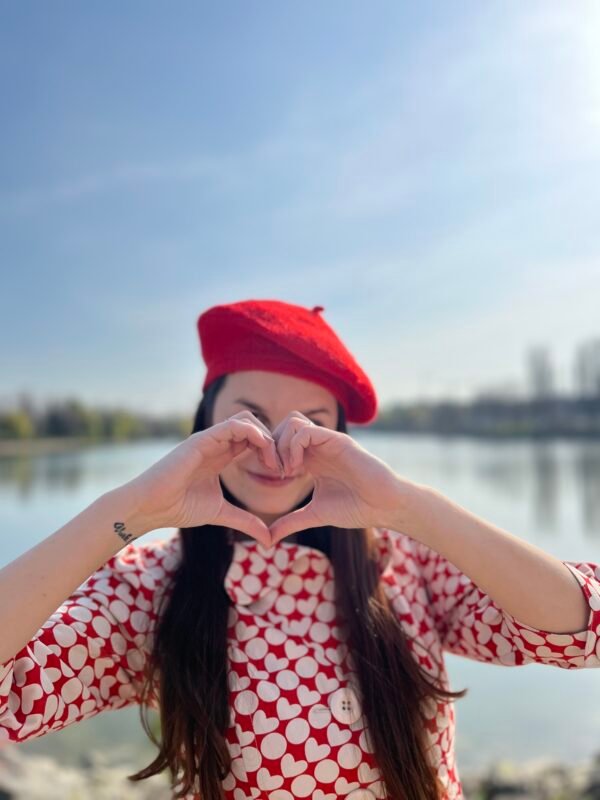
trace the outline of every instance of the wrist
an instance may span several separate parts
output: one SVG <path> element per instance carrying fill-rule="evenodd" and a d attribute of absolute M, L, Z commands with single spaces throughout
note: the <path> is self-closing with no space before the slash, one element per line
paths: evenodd
<path fill-rule="evenodd" d="M 393 511 L 386 514 L 386 520 L 383 527 L 405 533 L 415 539 L 423 542 L 428 528 L 428 518 L 434 497 L 438 493 L 431 486 L 398 478 L 397 502 Z"/>
<path fill-rule="evenodd" d="M 111 511 L 111 529 L 114 536 L 121 540 L 124 545 L 159 527 L 144 511 L 140 498 L 134 486 L 129 482 L 106 492 L 99 500 L 105 502 Z"/>

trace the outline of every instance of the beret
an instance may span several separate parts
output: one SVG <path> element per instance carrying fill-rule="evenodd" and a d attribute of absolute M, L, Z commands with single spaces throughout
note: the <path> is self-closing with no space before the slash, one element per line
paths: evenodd
<path fill-rule="evenodd" d="M 347 421 L 362 424 L 370 422 L 377 414 L 377 397 L 373 384 L 334 330 L 322 317 L 323 305 L 309 308 L 275 299 L 250 299 L 242 301 L 212 306 L 200 314 L 197 320 L 197 328 L 202 356 L 208 370 L 202 386 L 203 391 L 215 379 L 221 375 L 244 370 L 261 370 L 279 372 L 315 382 L 330 391 L 344 408 Z"/>

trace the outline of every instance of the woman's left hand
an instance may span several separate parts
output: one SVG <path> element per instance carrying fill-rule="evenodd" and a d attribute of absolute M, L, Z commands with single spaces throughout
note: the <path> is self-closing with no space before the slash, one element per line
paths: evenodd
<path fill-rule="evenodd" d="M 384 462 L 364 449 L 348 434 L 317 425 L 299 412 L 294 411 L 284 419 L 272 434 L 287 476 L 302 467 L 314 477 L 313 495 L 308 504 L 277 519 L 270 527 L 273 544 L 297 531 L 327 525 L 353 529 L 374 526 L 383 526 L 402 519 L 403 506 L 410 492 L 418 486 L 400 477 Z"/>

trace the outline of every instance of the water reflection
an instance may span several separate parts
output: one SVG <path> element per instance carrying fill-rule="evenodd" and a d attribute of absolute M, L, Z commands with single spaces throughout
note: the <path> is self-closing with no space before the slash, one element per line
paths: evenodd
<path fill-rule="evenodd" d="M 178 444 L 177 440 L 152 440 L 125 444 L 104 444 L 71 447 L 62 452 L 54 452 L 35 455 L 0 456 L 0 490 L 8 488 L 16 498 L 25 501 L 37 494 L 44 494 L 54 491 L 75 493 L 83 487 L 93 484 L 104 487 L 102 491 L 112 488 L 133 477 Z"/>
<path fill-rule="evenodd" d="M 510 517 L 510 507 L 519 506 L 526 510 L 526 517 L 539 536 L 550 538 L 573 534 L 575 530 L 589 542 L 599 543 L 600 535 L 600 441 L 553 441 L 477 440 L 460 438 L 397 436 L 387 434 L 383 436 L 361 432 L 365 445 L 401 474 L 439 489 L 470 508 L 482 497 L 486 497 L 486 517 L 494 520 L 489 511 L 502 507 Z"/>
<path fill-rule="evenodd" d="M 535 516 L 536 524 L 548 531 L 557 531 L 559 524 L 559 515 L 560 503 L 559 488 L 561 483 L 559 462 L 555 443 L 547 442 L 539 442 L 532 445 L 531 464 L 533 480 L 533 492 L 532 499 Z"/>
<path fill-rule="evenodd" d="M 582 523 L 586 532 L 593 532 L 598 539 L 600 526 L 600 446 L 596 443 L 591 442 L 582 444 L 575 452 L 573 472 L 573 481 L 577 490 L 580 494 L 581 515 Z"/>

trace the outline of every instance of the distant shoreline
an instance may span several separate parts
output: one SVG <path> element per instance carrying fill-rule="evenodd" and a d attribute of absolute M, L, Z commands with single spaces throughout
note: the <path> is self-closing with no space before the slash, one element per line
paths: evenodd
<path fill-rule="evenodd" d="M 91 440 L 84 437 L 51 437 L 49 438 L 15 439 L 0 440 L 0 456 L 12 455 L 31 454 L 37 454 L 49 452 L 55 452 L 70 449 L 80 448 L 86 445 L 92 444 Z"/>
<path fill-rule="evenodd" d="M 374 424 L 363 429 L 374 434 L 399 434 L 407 436 L 436 436 L 442 438 L 458 438 L 500 440 L 529 440 L 533 441 L 548 440 L 582 440 L 599 441 L 600 431 L 567 431 L 562 430 L 538 432 L 528 431 L 510 431 L 493 430 L 482 431 L 466 430 L 406 429 L 384 424 Z M 13 439 L 0 439 L 0 457 L 41 455 L 42 454 L 95 447 L 99 445 L 124 444 L 167 438 L 176 439 L 174 434 L 170 436 L 147 436 L 117 439 L 68 436 Z M 348 425 L 348 431 L 352 436 L 353 425 Z M 359 433 L 363 430 L 360 425 L 356 427 Z"/>
<path fill-rule="evenodd" d="M 62 437 L 54 437 L 23 439 L 0 439 L 0 457 L 18 455 L 33 455 L 79 449 L 108 444 L 125 444 L 140 441 L 140 439 L 94 439 L 83 437 L 66 436 Z M 165 437 L 143 437 L 156 439 Z"/>

